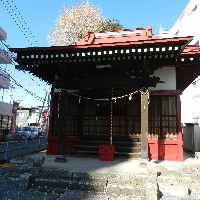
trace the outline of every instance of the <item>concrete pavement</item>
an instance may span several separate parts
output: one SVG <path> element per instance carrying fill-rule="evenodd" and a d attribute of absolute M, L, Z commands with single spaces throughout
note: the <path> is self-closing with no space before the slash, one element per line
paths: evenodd
<path fill-rule="evenodd" d="M 36 153 L 23 155 L 25 156 L 23 157 L 45 157 L 43 167 L 47 167 L 65 169 L 70 169 L 78 171 L 91 171 L 102 172 L 123 173 L 142 174 L 146 174 L 147 172 L 147 168 L 144 168 L 140 167 L 140 159 L 114 159 L 114 161 L 101 161 L 97 158 L 90 158 L 74 157 L 68 156 L 66 157 L 67 161 L 68 162 L 62 163 L 54 162 L 56 155 L 46 155 L 46 151 L 42 151 Z M 152 160 L 148 163 L 151 164 L 153 163 L 156 164 L 157 168 L 165 166 L 175 166 L 196 164 L 200 164 L 200 162 L 194 157 L 194 153 L 189 152 L 185 152 L 184 155 L 184 162 L 172 161 L 158 161 Z"/>

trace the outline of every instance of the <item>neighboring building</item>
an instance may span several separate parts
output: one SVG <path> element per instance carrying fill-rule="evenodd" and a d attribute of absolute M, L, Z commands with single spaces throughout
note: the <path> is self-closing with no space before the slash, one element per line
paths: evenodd
<path fill-rule="evenodd" d="M 16 126 L 19 127 L 23 127 L 28 126 L 29 112 L 29 108 L 26 108 L 19 106 L 17 111 L 16 122 Z"/>
<path fill-rule="evenodd" d="M 94 143 L 98 145 L 108 143 L 113 144 L 118 141 L 116 148 L 117 155 L 120 155 L 120 150 L 126 147 L 127 142 L 131 143 L 129 150 L 132 156 L 141 156 L 142 160 L 152 159 L 159 160 L 170 160 L 183 161 L 183 143 L 182 139 L 180 93 L 186 89 L 190 83 L 194 81 L 196 74 L 200 74 L 200 49 L 196 46 L 187 46 L 193 37 L 161 39 L 161 37 L 152 34 L 152 27 L 143 28 L 115 31 L 107 31 L 90 33 L 86 33 L 85 39 L 72 46 L 38 47 L 32 48 L 14 48 L 10 50 L 18 54 L 16 60 L 18 63 L 16 69 L 28 71 L 36 76 L 53 85 L 52 86 L 49 121 L 48 147 L 47 154 L 57 154 L 57 159 L 63 159 L 63 155 L 68 153 L 67 149 L 75 140 L 88 141 L 81 146 L 81 150 L 85 146 L 87 147 L 85 153 L 91 148 L 85 145 Z M 135 148 L 141 140 L 141 147 L 140 152 L 135 152 Z"/>
<path fill-rule="evenodd" d="M 16 123 L 17 127 L 33 126 L 37 127 L 41 127 L 42 119 L 42 113 L 45 108 L 41 107 L 27 107 L 19 106 L 18 110 L 17 111 L 17 116 Z"/>
<path fill-rule="evenodd" d="M 191 40 L 190 45 L 199 45 L 200 35 L 200 1 L 198 0 L 190 0 L 188 4 L 179 17 L 169 32 L 168 37 L 181 37 L 192 36 L 194 37 L 192 41 Z"/>
<path fill-rule="evenodd" d="M 160 29 L 159 34 L 160 36 L 164 38 L 183 37 L 192 36 L 194 37 L 192 41 L 191 41 L 189 45 L 199 45 L 200 37 L 200 0 L 190 0 L 188 4 L 179 17 L 172 28 L 170 29 Z M 197 73 L 196 75 L 196 79 L 191 82 L 191 83 L 183 93 L 181 96 L 182 108 L 182 123 L 196 123 L 200 124 L 200 76 L 199 78 Z"/>
<path fill-rule="evenodd" d="M 13 105 L 8 103 L 3 102 L 3 94 L 0 103 L 0 130 L 3 130 L 10 129 L 10 125 L 12 117 L 12 113 Z M 7 38 L 7 34 L 0 26 L 0 64 L 9 64 L 12 62 L 12 58 L 9 53 L 9 51 L 5 45 L 4 44 L 4 43 Z M 9 89 L 10 85 L 10 78 L 7 74 L 0 70 L 0 89 L 1 91 L 7 89 Z"/>
<path fill-rule="evenodd" d="M 183 37 L 189 36 L 193 36 L 193 40 L 190 43 L 190 45 L 199 45 L 200 37 L 200 33 L 199 35 L 200 29 L 200 11 L 199 13 L 200 7 L 200 1 L 198 0 L 190 0 L 188 4 L 181 14 L 171 29 L 164 29 L 160 28 L 159 33 L 159 35 L 163 38 Z"/>

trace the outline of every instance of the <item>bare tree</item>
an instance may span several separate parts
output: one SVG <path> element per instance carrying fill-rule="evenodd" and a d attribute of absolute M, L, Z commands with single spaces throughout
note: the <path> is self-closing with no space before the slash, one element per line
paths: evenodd
<path fill-rule="evenodd" d="M 84 1 L 74 6 L 69 7 L 63 6 L 63 10 L 61 12 L 58 19 L 55 21 L 55 25 L 47 36 L 48 41 L 51 46 L 58 46 L 75 45 L 78 40 L 84 39 L 85 32 L 89 31 L 90 32 L 94 32 L 102 30 L 105 30 L 106 22 L 106 20 L 102 13 L 101 8 L 97 6 L 90 4 L 87 0 L 86 4 Z"/>

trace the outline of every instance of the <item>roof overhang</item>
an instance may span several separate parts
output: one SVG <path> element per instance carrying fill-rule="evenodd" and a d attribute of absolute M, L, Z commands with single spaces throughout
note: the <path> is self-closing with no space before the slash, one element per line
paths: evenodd
<path fill-rule="evenodd" d="M 178 66 L 180 69 L 180 79 L 178 82 L 178 89 L 182 90 L 186 88 L 191 81 L 190 77 L 187 82 L 183 80 L 184 74 L 191 70 L 189 68 L 185 71 L 181 69 L 182 64 L 179 58 L 184 58 L 191 55 L 190 53 L 186 54 L 184 50 L 193 37 L 182 37 L 178 38 L 172 38 L 158 39 L 144 40 L 110 43 L 63 46 L 44 47 L 22 48 L 11 48 L 10 51 L 17 53 L 17 58 L 14 59 L 20 65 L 15 68 L 28 71 L 34 75 L 52 84 L 56 84 L 58 78 L 61 84 L 58 87 L 62 86 L 71 89 L 88 88 L 89 86 L 95 88 L 105 87 L 109 88 L 113 87 L 120 88 L 128 88 L 132 87 L 137 88 L 143 85 L 154 87 L 159 81 L 156 76 L 154 80 L 148 79 L 147 83 L 144 83 L 145 78 L 159 68 L 164 67 Z M 142 76 L 143 81 L 140 85 L 138 83 Z M 99 65 L 104 66 L 111 66 L 98 68 Z M 200 53 L 196 53 L 195 56 L 198 57 Z M 194 62 L 190 62 L 191 65 Z M 177 60 L 179 61 L 177 65 Z M 55 77 L 56 74 L 57 79 Z"/>

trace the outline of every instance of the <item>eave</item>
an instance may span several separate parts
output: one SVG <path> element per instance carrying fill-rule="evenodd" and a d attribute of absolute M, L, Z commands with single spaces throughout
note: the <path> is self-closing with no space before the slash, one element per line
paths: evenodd
<path fill-rule="evenodd" d="M 69 85 L 73 85 L 73 78 L 69 77 L 74 77 L 74 83 L 78 80 L 83 82 L 78 82 L 74 85 L 82 84 L 86 81 L 90 82 L 89 75 L 83 79 L 80 75 L 89 70 L 91 75 L 97 72 L 96 65 L 99 64 L 110 64 L 113 70 L 123 68 L 120 70 L 129 70 L 131 65 L 136 68 L 141 65 L 146 65 L 146 70 L 152 72 L 147 72 L 152 74 L 156 69 L 163 67 L 168 67 L 177 66 L 179 70 L 180 78 L 178 81 L 177 88 L 183 91 L 188 85 L 196 74 L 199 74 L 199 62 L 196 70 L 193 75 L 187 78 L 189 80 L 185 81 L 185 73 L 187 74 L 190 68 L 186 68 L 186 72 L 179 66 L 183 66 L 179 58 L 185 58 L 192 55 L 183 51 L 186 47 L 193 37 L 184 37 L 180 38 L 155 39 L 142 41 L 132 41 L 115 43 L 99 44 L 76 45 L 72 46 L 41 47 L 27 48 L 11 48 L 10 50 L 18 54 L 15 60 L 20 65 L 15 67 L 18 69 L 25 70 L 40 78 L 50 83 L 50 84 L 55 83 L 55 73 L 63 80 L 70 79 L 67 83 Z M 132 79 L 131 82 L 127 82 L 127 87 L 129 87 L 132 82 L 139 82 Z M 113 80 L 113 86 L 117 87 Z M 117 77 L 110 77 L 111 79 L 118 78 Z M 124 84 L 126 81 L 122 76 Z M 73 76 L 75 71 L 76 73 L 76 77 Z M 124 68 L 124 64 L 129 67 Z M 98 84 L 97 88 L 103 84 Z M 196 55 L 199 53 L 191 53 Z M 67 76 L 63 76 L 64 72 Z M 133 75 L 137 74 L 135 71 Z M 194 62 L 190 62 L 191 65 Z M 81 73 L 77 73 L 78 70 Z"/>

